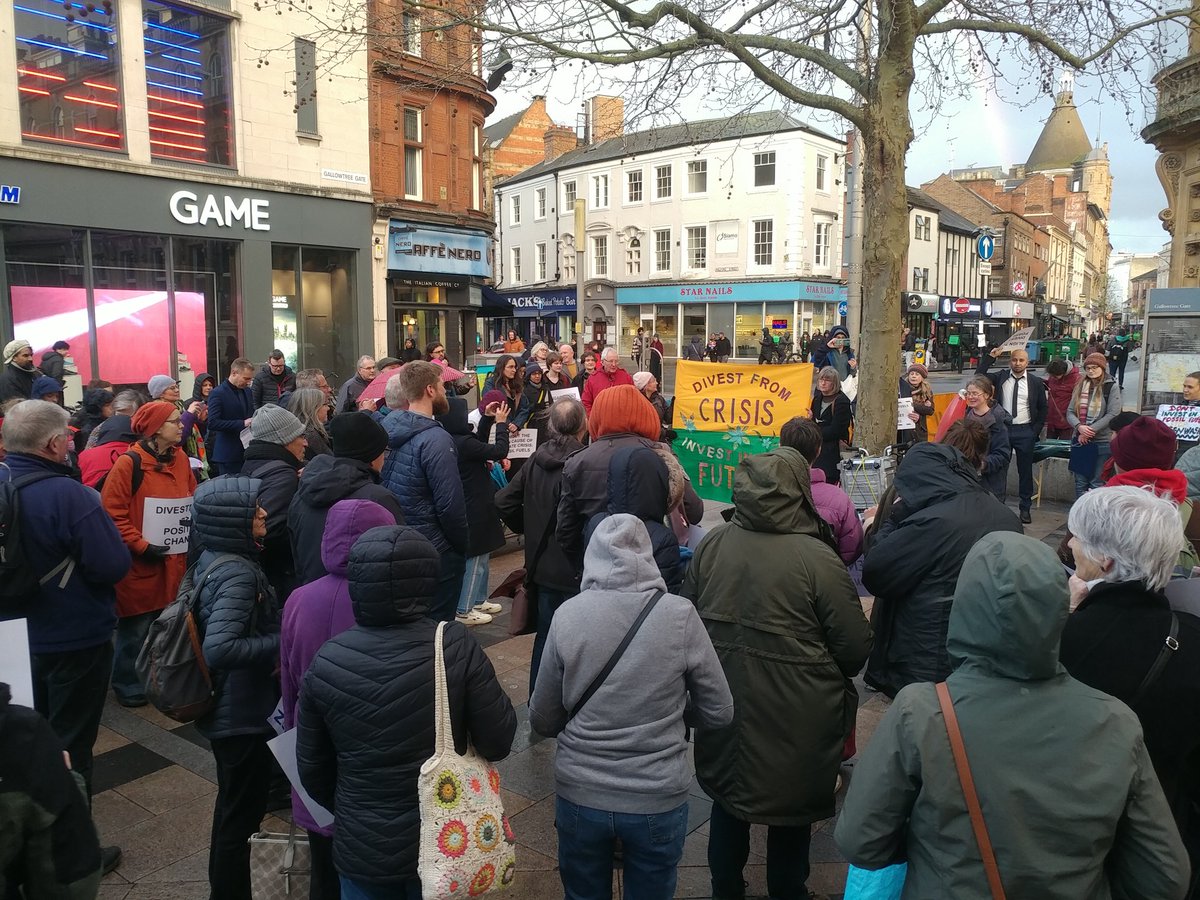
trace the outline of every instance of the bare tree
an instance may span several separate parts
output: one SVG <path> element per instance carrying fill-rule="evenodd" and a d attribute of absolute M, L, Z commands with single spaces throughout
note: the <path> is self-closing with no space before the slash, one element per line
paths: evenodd
<path fill-rule="evenodd" d="M 861 359 L 856 443 L 877 451 L 894 440 L 899 359 L 901 274 L 909 237 L 904 163 L 914 136 L 913 118 L 933 116 L 946 98 L 969 96 L 980 81 L 1053 89 L 1058 67 L 1085 70 L 1133 107 L 1148 98 L 1136 78 L 1148 60 L 1163 60 L 1164 25 L 1191 20 L 1200 0 L 1176 0 L 1176 8 L 1149 0 L 674 0 L 555 0 L 488 0 L 488 7 L 459 14 L 458 24 L 504 48 L 519 62 L 514 76 L 527 82 L 564 79 L 618 81 L 629 106 L 641 100 L 648 111 L 669 115 L 684 99 L 702 95 L 706 106 L 726 110 L 782 103 L 822 112 L 853 126 L 861 135 L 865 233 L 862 260 L 862 330 L 857 343 Z M 357 30 L 365 0 L 328 0 L 323 14 L 329 31 L 342 36 L 387 41 L 386 25 Z M 439 0 L 416 0 L 405 7 L 430 10 L 444 21 L 451 10 Z M 262 6 L 302 7 L 301 0 L 260 0 Z"/>

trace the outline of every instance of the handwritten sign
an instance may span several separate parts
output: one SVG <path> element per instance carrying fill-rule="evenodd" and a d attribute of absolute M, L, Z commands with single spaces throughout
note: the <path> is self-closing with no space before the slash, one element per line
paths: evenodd
<path fill-rule="evenodd" d="M 1032 335 L 1034 327 L 1027 327 L 1014 332 L 1008 339 L 1001 344 L 999 349 L 1001 353 L 1025 349 Z"/>
<path fill-rule="evenodd" d="M 915 430 L 917 424 L 909 418 L 909 414 L 914 413 L 912 397 L 902 397 L 898 399 L 898 415 L 897 430 Z"/>
<path fill-rule="evenodd" d="M 558 390 L 550 391 L 553 403 L 565 398 L 569 398 L 577 400 L 581 399 L 579 389 L 575 387 L 571 387 Z"/>
<path fill-rule="evenodd" d="M 1171 428 L 1176 434 L 1177 439 L 1181 441 L 1200 441 L 1200 407 L 1194 406 L 1161 404 L 1158 408 L 1156 418 Z"/>
<path fill-rule="evenodd" d="M 530 458 L 537 448 L 537 431 L 531 428 L 527 428 L 509 434 L 509 450 L 507 459 Z M 494 428 L 489 442 L 494 444 L 496 440 L 496 432 Z"/>
<path fill-rule="evenodd" d="M 142 535 L 151 544 L 168 547 L 168 555 L 185 554 L 188 550 L 192 518 L 192 497 L 167 499 L 150 497 L 144 500 Z"/>
<path fill-rule="evenodd" d="M 703 363 L 680 361 L 677 365 L 674 428 L 692 431 L 721 432 L 735 429 L 756 436 L 777 436 L 783 424 L 808 409 L 811 399 L 813 368 L 810 364 L 767 366 Z"/>

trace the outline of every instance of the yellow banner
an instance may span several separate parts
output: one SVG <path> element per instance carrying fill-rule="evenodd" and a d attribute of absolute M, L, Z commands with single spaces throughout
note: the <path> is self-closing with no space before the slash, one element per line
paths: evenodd
<path fill-rule="evenodd" d="M 677 364 L 675 379 L 674 427 L 678 430 L 716 432 L 738 429 L 748 435 L 777 437 L 783 424 L 793 417 L 805 414 L 811 403 L 813 368 L 812 364 L 768 365 L 720 364 L 682 361 Z"/>

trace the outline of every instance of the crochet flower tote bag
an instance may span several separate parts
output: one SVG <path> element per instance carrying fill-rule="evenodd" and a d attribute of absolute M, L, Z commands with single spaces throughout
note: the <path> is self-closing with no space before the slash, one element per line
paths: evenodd
<path fill-rule="evenodd" d="M 465 754 L 460 756 L 454 748 L 444 657 L 444 623 L 438 623 L 435 639 L 435 751 L 421 768 L 418 784 L 421 823 L 418 868 L 424 900 L 456 900 L 501 891 L 511 886 L 515 876 L 515 843 L 511 827 L 503 812 L 498 771 L 469 745 Z"/>

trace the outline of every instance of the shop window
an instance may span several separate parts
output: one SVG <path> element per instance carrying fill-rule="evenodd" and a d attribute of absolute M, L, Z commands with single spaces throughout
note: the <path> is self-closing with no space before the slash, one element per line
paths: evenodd
<path fill-rule="evenodd" d="M 321 368 L 332 383 L 347 376 L 352 371 L 355 358 L 353 284 L 354 252 L 327 248 L 272 245 L 272 262 L 273 345 L 281 349 L 292 368 Z"/>
<path fill-rule="evenodd" d="M 619 350 L 627 357 L 632 351 L 632 341 L 636 334 L 638 327 L 642 327 L 641 314 L 641 307 L 636 305 L 617 306 L 619 332 L 621 345 Z"/>
<path fill-rule="evenodd" d="M 677 306 L 673 305 L 656 306 L 655 325 L 654 329 L 664 346 L 664 356 L 669 357 L 678 357 L 679 351 L 679 342 Z"/>
<path fill-rule="evenodd" d="M 815 175 L 815 188 L 819 191 L 828 191 L 828 166 L 829 158 L 825 155 L 818 155 L 816 158 Z"/>
<path fill-rule="evenodd" d="M 672 181 L 672 165 L 655 166 L 655 200 L 667 199 L 671 197 L 673 188 Z"/>
<path fill-rule="evenodd" d="M 654 270 L 658 273 L 669 273 L 672 268 L 672 250 L 671 229 L 654 229 L 654 243 L 655 261 Z"/>
<path fill-rule="evenodd" d="M 44 0 L 22 0 L 14 5 L 17 83 L 23 138 L 30 141 L 44 141 L 76 147 L 123 151 L 125 144 L 122 91 L 120 87 L 117 20 L 114 8 L 98 4 L 87 7 Z"/>
<path fill-rule="evenodd" d="M 708 185 L 707 178 L 708 172 L 706 159 L 687 162 L 687 192 L 691 195 L 707 194 Z"/>
<path fill-rule="evenodd" d="M 318 135 L 317 101 L 316 46 L 314 42 L 297 37 L 294 43 L 296 84 L 295 89 L 295 109 L 297 117 L 297 132 L 308 135 Z"/>
<path fill-rule="evenodd" d="M 735 307 L 734 344 L 736 356 L 757 358 L 759 351 L 759 344 L 763 319 L 761 303 L 737 303 Z"/>
<path fill-rule="evenodd" d="M 785 339 L 790 342 L 795 338 L 794 321 L 794 303 L 789 302 L 768 302 L 765 306 L 765 326 L 769 328 L 773 336 L 778 336 L 782 343 Z"/>
<path fill-rule="evenodd" d="M 690 226 L 686 228 L 687 252 L 687 268 L 694 270 L 702 270 L 707 268 L 707 226 Z"/>
<path fill-rule="evenodd" d="M 177 361 L 180 378 L 186 383 L 190 371 L 193 377 L 203 371 L 223 377 L 233 360 L 241 355 L 241 311 L 238 300 L 240 292 L 237 280 L 238 243 L 197 238 L 174 237 L 171 242 L 174 265 L 174 291 L 177 328 Z"/>
<path fill-rule="evenodd" d="M 776 155 L 774 151 L 754 154 L 754 187 L 773 186 L 776 182 Z"/>
<path fill-rule="evenodd" d="M 688 344 L 693 336 L 699 336 L 701 340 L 702 354 L 705 352 L 708 338 L 708 333 L 706 329 L 706 313 L 705 306 L 701 304 L 685 305 L 683 309 L 683 330 L 681 338 L 684 345 Z"/>
<path fill-rule="evenodd" d="M 406 199 L 422 199 L 423 130 L 422 109 L 413 107 L 405 107 L 403 115 L 404 125 L 404 191 Z"/>
<path fill-rule="evenodd" d="M 642 202 L 643 196 L 643 172 L 640 170 L 626 172 L 626 202 L 631 203 L 638 203 Z"/>
<path fill-rule="evenodd" d="M 229 166 L 234 165 L 232 99 L 227 68 L 229 56 L 229 20 L 208 13 L 154 0 L 143 0 L 143 36 L 151 155 L 154 159 Z"/>
<path fill-rule="evenodd" d="M 768 267 L 773 266 L 773 220 L 757 220 L 752 223 L 753 227 L 753 261 L 755 266 Z"/>
<path fill-rule="evenodd" d="M 735 332 L 734 323 L 734 304 L 728 303 L 713 303 L 708 305 L 707 313 L 708 317 L 707 329 L 709 333 L 723 332 L 729 338 L 732 344 Z"/>

